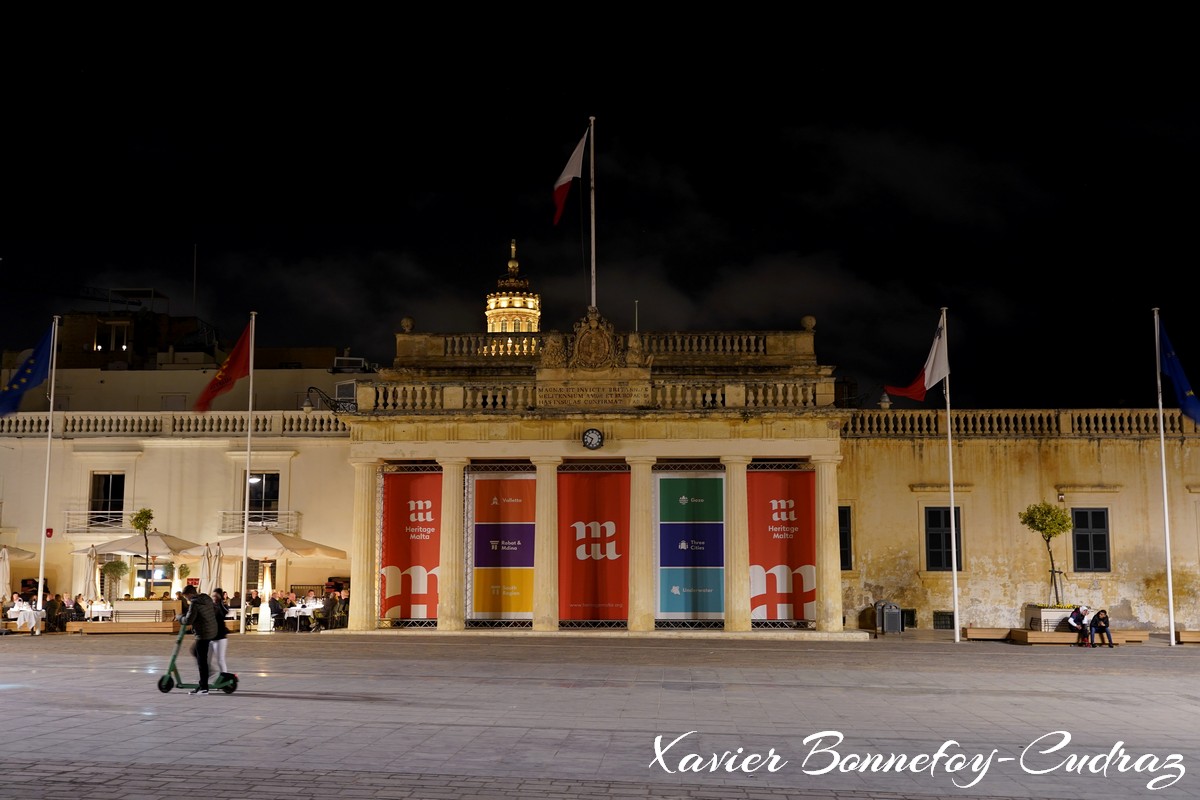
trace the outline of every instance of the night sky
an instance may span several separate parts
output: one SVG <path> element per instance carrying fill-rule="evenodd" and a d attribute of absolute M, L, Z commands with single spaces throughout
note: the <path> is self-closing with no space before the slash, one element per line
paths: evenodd
<path fill-rule="evenodd" d="M 549 58 L 535 38 L 509 48 L 503 36 L 483 55 L 376 47 L 377 38 L 259 53 L 243 41 L 202 53 L 196 42 L 175 51 L 165 35 L 151 59 L 102 48 L 61 52 L 5 77 L 5 165 L 0 193 L 1 350 L 32 347 L 54 314 L 101 307 L 77 296 L 80 288 L 155 288 L 170 298 L 159 309 L 210 320 L 231 344 L 255 310 L 260 346 L 331 346 L 388 366 L 401 317 L 411 315 L 418 331 L 483 331 L 484 297 L 504 274 L 513 238 L 523 273 L 544 299 L 543 329 L 568 331 L 590 303 L 587 182 L 574 184 L 561 223 L 553 227 L 552 185 L 594 115 L 598 308 L 619 328 L 648 331 L 797 329 L 804 314 L 817 317 L 817 360 L 857 383 L 861 404 L 873 408 L 884 383 L 908 384 L 924 364 L 942 306 L 947 306 L 951 398 L 954 408 L 1156 407 L 1153 307 L 1158 306 L 1185 369 L 1200 382 L 1200 332 L 1194 322 L 1195 227 L 1200 181 L 1194 70 L 1163 19 L 1163 35 L 1134 48 L 1047 40 L 984 46 L 969 40 L 933 53 L 920 41 L 854 49 L 814 46 L 812 30 L 789 49 L 742 40 L 743 56 L 713 58 L 713 49 L 661 50 L 640 60 L 638 41 L 623 42 L 630 59 Z M 921 403 L 899 399 L 897 407 L 942 407 L 940 389 Z M 1170 383 L 1164 384 L 1164 406 L 1176 407 Z"/>

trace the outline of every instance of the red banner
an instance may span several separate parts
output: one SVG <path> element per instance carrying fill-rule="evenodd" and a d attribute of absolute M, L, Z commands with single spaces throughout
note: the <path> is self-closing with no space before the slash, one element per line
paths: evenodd
<path fill-rule="evenodd" d="M 755 471 L 747 472 L 747 492 L 749 519 L 749 545 L 751 612 L 752 619 L 814 619 L 816 610 L 815 562 L 816 558 L 815 472 L 798 470 Z"/>
<path fill-rule="evenodd" d="M 403 619 L 433 619 L 437 618 L 438 586 L 437 576 L 440 559 L 440 525 L 438 519 L 440 513 L 442 476 L 440 471 L 384 474 L 382 521 L 381 590 L 381 613 L 383 617 Z"/>
<path fill-rule="evenodd" d="M 559 615 L 561 620 L 625 620 L 628 616 L 628 555 L 630 512 L 630 476 L 628 472 L 563 472 L 558 475 L 559 597 Z"/>

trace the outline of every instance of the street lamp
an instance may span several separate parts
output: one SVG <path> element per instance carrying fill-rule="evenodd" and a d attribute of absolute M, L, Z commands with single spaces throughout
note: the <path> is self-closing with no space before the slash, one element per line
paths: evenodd
<path fill-rule="evenodd" d="M 345 413 L 357 413 L 357 404 L 355 400 L 345 400 L 333 398 L 318 387 L 311 386 L 306 389 L 306 397 L 301 409 L 306 413 L 311 413 L 315 407 L 310 397 L 315 393 L 323 405 L 334 414 Z"/>

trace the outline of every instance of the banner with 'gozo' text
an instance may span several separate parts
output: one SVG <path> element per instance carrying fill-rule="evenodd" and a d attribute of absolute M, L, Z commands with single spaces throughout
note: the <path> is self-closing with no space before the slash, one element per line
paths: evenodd
<path fill-rule="evenodd" d="M 440 525 L 437 517 L 440 512 L 442 476 L 439 472 L 385 473 L 383 486 L 381 576 L 381 613 L 383 617 L 401 619 L 435 619 L 437 615 L 440 550 Z"/>
<path fill-rule="evenodd" d="M 721 619 L 724 612 L 724 473 L 656 473 L 655 493 L 658 567 L 657 574 L 657 617 L 664 619 Z"/>
<path fill-rule="evenodd" d="M 628 618 L 628 553 L 630 513 L 630 474 L 626 471 L 608 472 L 561 472 L 558 476 L 558 517 L 559 619 L 568 621 L 623 620 Z"/>
<path fill-rule="evenodd" d="M 535 516 L 536 508 L 536 476 L 530 472 L 495 477 L 491 474 L 472 475 L 472 512 L 469 524 L 473 561 L 471 613 L 475 619 L 532 619 Z"/>
<path fill-rule="evenodd" d="M 749 554 L 751 618 L 768 620 L 815 619 L 816 606 L 815 565 L 816 551 L 815 472 L 800 470 L 752 470 L 747 472 L 747 494 L 749 525 Z"/>

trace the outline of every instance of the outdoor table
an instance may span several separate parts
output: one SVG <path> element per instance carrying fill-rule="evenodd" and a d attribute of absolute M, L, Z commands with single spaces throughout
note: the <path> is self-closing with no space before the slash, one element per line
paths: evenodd
<path fill-rule="evenodd" d="M 314 611 L 320 606 L 305 606 L 301 605 L 285 609 L 285 624 L 287 619 L 296 619 L 296 630 L 299 631 L 300 617 L 307 617 L 312 618 Z"/>

